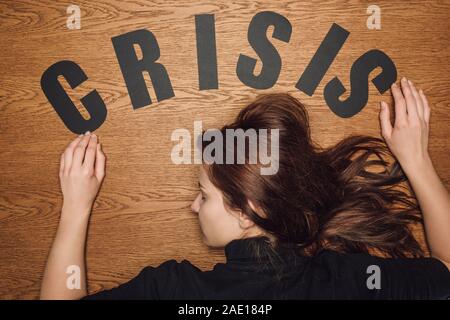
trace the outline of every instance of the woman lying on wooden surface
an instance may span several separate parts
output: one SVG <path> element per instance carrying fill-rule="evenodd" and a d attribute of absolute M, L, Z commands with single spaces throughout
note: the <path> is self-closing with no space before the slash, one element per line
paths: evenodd
<path fill-rule="evenodd" d="M 186 261 L 169 260 L 156 267 L 147 266 L 134 278 L 118 287 L 88 295 L 86 287 L 85 250 L 86 231 L 92 206 L 105 174 L 105 157 L 95 134 L 86 134 L 73 140 L 61 156 L 60 179 L 64 200 L 59 226 L 48 258 L 41 289 L 41 299 L 329 299 L 445 299 L 450 296 L 450 196 L 435 170 L 428 152 L 430 108 L 422 90 L 417 90 L 412 82 L 402 78 L 401 88 L 394 83 L 391 88 L 395 104 L 395 125 L 391 124 L 389 107 L 381 102 L 380 119 L 382 139 L 368 136 L 349 136 L 333 147 L 324 149 L 312 143 L 307 112 L 302 104 L 289 94 L 267 94 L 259 96 L 239 113 L 234 122 L 221 128 L 223 133 L 227 128 L 279 129 L 279 170 L 273 175 L 260 175 L 260 163 L 229 164 L 209 163 L 200 165 L 199 184 L 201 191 L 192 203 L 192 209 L 198 216 L 204 242 L 210 246 L 224 248 L 227 263 L 216 264 L 213 270 L 203 271 Z M 425 257 L 409 226 L 422 220 L 431 257 Z M 66 269 L 71 265 L 79 266 L 81 277 L 80 289 L 68 289 Z M 403 183 L 411 185 L 414 194 L 400 188 Z M 394 156 L 395 160 L 391 166 L 382 155 Z M 384 168 L 381 172 L 365 170 L 373 166 Z M 212 142 L 201 141 L 203 148 Z"/>

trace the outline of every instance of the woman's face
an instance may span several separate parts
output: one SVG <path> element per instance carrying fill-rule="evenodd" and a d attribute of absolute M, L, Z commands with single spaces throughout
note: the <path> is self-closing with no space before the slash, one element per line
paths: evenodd
<path fill-rule="evenodd" d="M 232 212 L 225 208 L 223 201 L 222 192 L 211 183 L 207 175 L 205 168 L 201 164 L 199 174 L 199 182 L 200 192 L 195 199 L 191 206 L 193 212 L 198 213 L 199 222 L 202 233 L 203 242 L 207 245 L 213 247 L 223 247 L 232 240 L 246 237 L 250 232 L 254 233 L 255 225 L 239 211 L 237 212 Z"/>

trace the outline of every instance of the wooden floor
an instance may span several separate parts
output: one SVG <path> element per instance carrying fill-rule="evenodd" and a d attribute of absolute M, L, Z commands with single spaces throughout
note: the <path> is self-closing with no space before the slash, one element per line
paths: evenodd
<path fill-rule="evenodd" d="M 74 134 L 68 130 L 44 95 L 39 82 L 43 72 L 56 61 L 69 60 L 77 62 L 90 78 L 80 86 L 68 92 L 83 114 L 79 99 L 95 88 L 106 103 L 108 113 L 106 121 L 96 130 L 107 156 L 107 174 L 92 214 L 87 247 L 89 291 L 112 287 L 131 278 L 146 265 L 155 266 L 168 259 L 188 259 L 204 270 L 225 259 L 222 251 L 209 249 L 201 243 L 196 215 L 191 212 L 190 205 L 197 192 L 197 165 L 173 165 L 169 155 L 174 144 L 169 137 L 176 128 L 186 128 L 193 132 L 193 120 L 203 120 L 203 128 L 217 128 L 233 118 L 242 107 L 261 92 L 289 92 L 306 104 L 310 114 L 313 138 L 325 145 L 330 145 L 353 133 L 380 136 L 378 113 L 380 100 L 391 101 L 389 91 L 381 95 L 369 81 L 369 101 L 361 112 L 350 118 L 340 118 L 330 111 L 323 97 L 323 87 L 337 75 L 348 89 L 350 69 L 354 61 L 368 50 L 379 49 L 389 55 L 397 67 L 398 77 L 407 76 L 426 92 L 431 103 L 430 152 L 438 172 L 449 188 L 450 170 L 450 115 L 449 111 L 450 55 L 450 4 L 444 1 L 328 1 L 309 3 L 301 1 L 106 1 L 75 1 L 81 10 L 81 30 L 69 30 L 66 26 L 68 1 L 25 1 L 1 0 L 0 5 L 1 48 L 0 53 L 0 165 L 0 299 L 33 299 L 38 297 L 44 266 L 57 226 L 62 200 L 58 177 L 59 157 Z M 134 111 L 111 41 L 111 37 L 142 28 L 150 30 L 156 36 L 161 52 L 160 62 L 164 64 L 172 81 L 175 97 L 158 102 L 154 94 L 151 81 L 147 80 L 153 104 Z M 254 14 L 266 10 L 274 11 L 289 19 L 293 29 L 289 43 L 271 39 L 282 58 L 282 70 L 276 85 L 269 89 L 257 90 L 245 86 L 236 76 L 236 63 L 240 53 L 258 58 L 246 39 L 248 26 Z M 337 24 L 349 31 L 350 35 L 313 96 L 308 96 L 294 86 L 333 23 Z M 195 27 L 196 14 L 215 14 L 219 89 L 199 91 Z M 367 8 L 371 3 L 381 7 L 381 30 L 371 30 L 366 27 Z"/>

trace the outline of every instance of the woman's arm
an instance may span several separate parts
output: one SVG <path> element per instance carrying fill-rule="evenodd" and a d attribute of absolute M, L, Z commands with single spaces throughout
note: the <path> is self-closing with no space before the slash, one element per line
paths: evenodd
<path fill-rule="evenodd" d="M 419 202 L 423 216 L 426 237 L 432 256 L 437 258 L 444 262 L 450 270 L 450 197 L 447 190 L 437 174 L 430 158 L 420 165 L 406 169 L 405 173 L 409 180 Z"/>
<path fill-rule="evenodd" d="M 48 258 L 41 287 L 40 299 L 79 299 L 87 294 L 85 267 L 85 242 L 90 213 L 94 201 L 104 177 L 105 171 L 105 157 L 95 135 L 88 132 L 84 135 L 81 135 L 71 142 L 62 155 L 59 174 L 62 192 L 64 197 L 61 215 L 57 233 Z"/>
<path fill-rule="evenodd" d="M 428 152 L 428 142 L 430 110 L 427 100 L 422 90 L 418 92 L 413 83 L 404 77 L 401 82 L 401 89 L 394 83 L 391 88 L 395 105 L 395 123 L 393 128 L 390 121 L 389 108 L 385 102 L 381 102 L 382 108 L 380 114 L 381 129 L 382 135 L 391 151 L 398 160 L 413 189 L 419 203 L 423 216 L 427 242 L 432 256 L 442 261 L 450 269 L 450 195 L 435 170 Z"/>

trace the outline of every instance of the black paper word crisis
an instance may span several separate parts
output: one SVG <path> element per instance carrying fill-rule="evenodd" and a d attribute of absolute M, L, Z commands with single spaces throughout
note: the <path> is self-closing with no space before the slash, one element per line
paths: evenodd
<path fill-rule="evenodd" d="M 112 44 L 134 109 L 142 108 L 153 103 L 144 79 L 144 74 L 149 73 L 158 102 L 175 96 L 169 73 L 163 64 L 159 63 L 160 53 L 158 42 L 152 32 L 146 29 L 139 29 L 112 38 Z M 258 75 L 253 74 L 258 60 L 240 53 L 236 67 L 237 78 L 246 86 L 257 89 L 269 89 L 277 82 L 282 66 L 282 60 L 277 50 L 266 35 L 268 27 L 273 26 L 272 38 L 288 43 L 291 37 L 292 27 L 289 21 L 283 16 L 273 11 L 264 11 L 256 14 L 250 22 L 247 35 L 249 43 L 262 62 L 262 69 Z M 84 119 L 57 79 L 60 76 L 64 77 L 73 90 L 88 79 L 82 68 L 73 61 L 63 60 L 51 65 L 41 76 L 41 87 L 49 101 L 68 129 L 77 134 L 95 130 L 100 127 L 107 117 L 107 107 L 96 89 L 92 91 L 80 100 L 90 115 L 90 119 Z M 329 108 L 337 115 L 344 118 L 352 117 L 364 108 L 368 100 L 369 75 L 375 68 L 380 67 L 382 71 L 371 80 L 374 85 L 381 94 L 388 90 L 397 77 L 396 67 L 388 55 L 378 49 L 372 49 L 361 55 L 353 64 L 350 71 L 350 94 L 343 102 L 338 98 L 347 91 L 337 76 L 325 85 L 324 98 Z M 308 95 L 312 96 L 348 37 L 350 33 L 334 22 L 295 85 L 297 89 Z M 196 38 L 199 90 L 219 89 L 214 15 L 210 14 L 195 15 Z M 135 44 L 141 49 L 142 56 L 139 60 L 135 50 Z"/>

